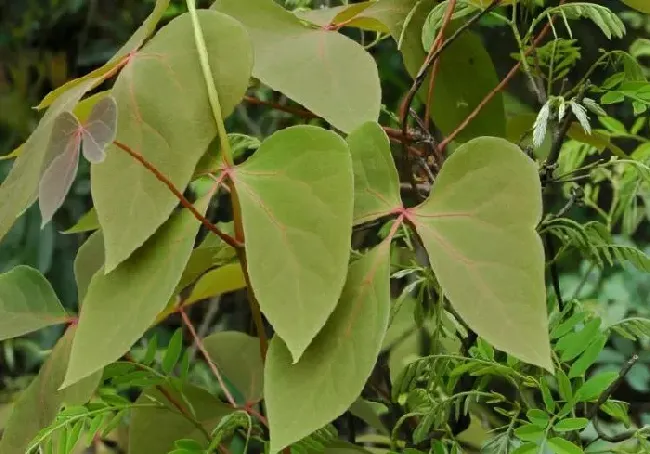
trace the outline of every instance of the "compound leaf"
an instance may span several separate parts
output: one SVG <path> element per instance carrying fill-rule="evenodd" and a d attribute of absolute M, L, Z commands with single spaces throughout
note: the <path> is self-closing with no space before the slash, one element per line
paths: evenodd
<path fill-rule="evenodd" d="M 552 370 L 545 299 L 544 252 L 541 241 L 535 229 L 542 212 L 541 190 L 537 167 L 516 145 L 499 138 L 483 137 L 471 141 L 459 148 L 445 163 L 426 201 L 413 210 L 413 221 L 428 253 L 432 267 L 446 295 L 460 315 L 476 333 L 494 346 L 530 363 Z"/>
<path fill-rule="evenodd" d="M 265 369 L 265 387 L 264 392 L 270 424 L 270 452 L 275 453 L 315 431 L 345 412 L 358 397 L 376 362 L 388 324 L 390 308 L 389 277 L 389 240 L 367 253 L 350 267 L 347 281 L 337 308 L 324 327 L 301 357 L 298 363 L 293 364 L 292 356 L 282 339 L 277 336 L 273 338 L 268 354 Z"/>

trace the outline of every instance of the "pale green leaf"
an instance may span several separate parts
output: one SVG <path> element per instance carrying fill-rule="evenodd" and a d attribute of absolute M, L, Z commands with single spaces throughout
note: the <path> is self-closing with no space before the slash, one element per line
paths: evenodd
<path fill-rule="evenodd" d="M 626 5 L 639 11 L 643 13 L 650 13 L 650 3 L 646 0 L 622 0 Z"/>
<path fill-rule="evenodd" d="M 195 48 L 193 27 L 189 15 L 185 14 L 175 19 L 156 34 L 129 62 L 120 74 L 111 92 L 118 105 L 118 125 L 117 140 L 145 157 L 181 191 L 189 182 L 197 163 L 216 134 L 216 125 L 210 110 L 205 83 Z M 93 198 L 105 239 L 106 259 L 105 272 L 110 272 L 144 243 L 169 216 L 179 200 L 154 175 L 128 154 L 115 146 L 110 146 L 104 163 L 92 167 L 91 180 Z M 245 29 L 234 20 L 220 13 L 202 10 L 198 12 L 210 58 L 210 62 L 224 117 L 230 114 L 245 92 L 250 73 L 252 53 Z"/>
<path fill-rule="evenodd" d="M 244 288 L 246 285 L 245 277 L 241 266 L 238 261 L 220 267 L 207 272 L 198 279 L 189 296 L 183 304 L 188 304 Z"/>
<path fill-rule="evenodd" d="M 91 89 L 95 80 L 91 79 L 77 86 L 57 99 L 47 111 L 32 134 L 25 143 L 23 150 L 15 161 L 9 174 L 0 186 L 0 199 L 12 202 L 0 204 L 0 239 L 7 233 L 15 221 L 37 198 L 38 188 L 42 170 L 50 163 L 51 159 L 45 156 L 52 129 L 53 120 L 63 112 L 71 111 L 83 95 Z"/>
<path fill-rule="evenodd" d="M 349 4 L 328 8 L 322 8 L 306 11 L 302 11 L 296 12 L 296 15 L 302 19 L 322 27 L 337 27 L 341 26 L 362 28 L 361 29 L 383 33 L 389 33 L 389 29 L 386 24 L 376 18 L 376 11 L 373 11 L 373 7 L 377 7 L 380 2 L 374 1 L 366 1 L 358 3 Z M 370 14 L 364 14 L 365 10 L 370 9 Z"/>
<path fill-rule="evenodd" d="M 253 75 L 274 90 L 281 92 L 323 118 L 342 131 L 348 132 L 368 121 L 377 121 L 379 115 L 381 95 L 377 66 L 371 56 L 357 43 L 335 31 L 311 27 L 302 23 L 297 17 L 272 0 L 218 0 L 213 7 L 235 18 L 245 25 L 254 44 L 255 60 Z"/>
<path fill-rule="evenodd" d="M 547 445 L 553 453 L 558 454 L 582 454 L 584 451 L 579 447 L 573 443 L 567 440 L 557 437 L 555 437 L 548 440 Z"/>
<path fill-rule="evenodd" d="M 87 212 L 79 219 L 75 225 L 66 230 L 60 233 L 67 234 L 74 234 L 87 232 L 99 229 L 100 227 L 98 218 L 96 210 L 92 208 Z"/>
<path fill-rule="evenodd" d="M 243 394 L 248 402 L 257 402 L 262 398 L 263 382 L 263 364 L 261 358 L 259 339 L 240 332 L 230 331 L 218 332 L 207 337 L 203 341 L 204 345 L 210 356 L 224 376 Z"/>
<path fill-rule="evenodd" d="M 374 220 L 389 214 L 394 210 L 402 206 L 399 184 L 399 177 L 390 150 L 390 143 L 386 134 L 378 124 L 373 122 L 365 124 L 353 131 L 347 138 L 353 165 L 354 177 L 354 208 L 353 223 L 357 224 Z"/>
<path fill-rule="evenodd" d="M 358 397 L 375 364 L 387 327 L 390 308 L 389 275 L 389 242 L 386 241 L 351 265 L 347 281 L 338 306 L 322 330 L 297 363 L 293 364 L 292 355 L 282 340 L 277 336 L 273 338 L 266 361 L 264 394 L 269 418 L 271 443 L 270 452 L 275 453 L 315 431 L 345 412 Z"/>
<path fill-rule="evenodd" d="M 136 342 L 155 320 L 157 314 L 164 309 L 172 294 L 190 255 L 200 224 L 188 210 L 182 210 L 173 215 L 151 238 L 126 261 L 109 274 L 97 273 L 92 277 L 80 315 L 77 335 L 74 342 L 68 371 L 66 375 L 65 387 L 121 357 Z M 197 210 L 204 211 L 207 207 L 207 195 L 198 203 Z"/>
<path fill-rule="evenodd" d="M 65 322 L 67 315 L 65 310 L 61 304 L 50 284 L 42 274 L 33 268 L 21 265 L 14 268 L 8 272 L 0 275 L 0 340 L 21 336 L 44 327 Z"/>
<path fill-rule="evenodd" d="M 21 395 L 15 405 L 0 442 L 0 451 L 4 454 L 25 454 L 27 447 L 40 430 L 50 425 L 59 411 L 62 404 L 79 405 L 86 403 L 90 398 L 99 384 L 102 375 L 101 370 L 73 386 L 64 390 L 59 390 L 67 367 L 71 346 L 75 335 L 76 327 L 70 327 L 64 336 L 56 344 L 49 357 L 41 368 L 38 376 Z"/>
<path fill-rule="evenodd" d="M 78 303 L 81 304 L 84 300 L 87 291 L 93 276 L 102 269 L 104 262 L 104 245 L 102 231 L 96 231 L 89 237 L 79 249 L 74 264 L 74 270 L 78 293 Z"/>
<path fill-rule="evenodd" d="M 372 21 L 375 20 L 381 23 L 386 27 L 393 38 L 398 42 L 404 25 L 409 14 L 420 0 L 379 0 L 372 2 L 372 4 L 357 14 L 350 25 L 366 28 L 362 26 L 366 20 Z"/>
<path fill-rule="evenodd" d="M 138 399 L 137 403 L 161 402 L 169 408 L 135 408 L 132 412 L 129 434 L 129 454 L 167 454 L 173 449 L 175 441 L 182 439 L 189 439 L 197 441 L 207 448 L 209 441 L 185 416 L 156 389 L 152 389 L 144 392 Z M 166 389 L 177 404 L 182 405 L 187 413 L 193 414 L 197 421 L 201 423 L 208 432 L 215 428 L 223 417 L 232 412 L 232 409 L 205 390 L 189 385 L 182 385 L 182 395 L 175 389 Z M 186 405 L 188 401 L 191 405 L 191 409 Z"/>
<path fill-rule="evenodd" d="M 541 189 L 536 165 L 514 144 L 498 138 L 482 137 L 463 145 L 446 161 L 427 200 L 412 211 L 412 219 L 429 255 L 430 262 L 444 292 L 460 315 L 476 333 L 494 346 L 522 360 L 552 370 L 545 299 L 544 252 L 541 241 L 535 229 L 542 214 Z"/>
<path fill-rule="evenodd" d="M 387 406 L 381 403 L 368 401 L 361 398 L 358 398 L 350 407 L 351 414 L 363 420 L 367 424 L 381 433 L 388 435 L 389 433 L 385 425 L 381 420 L 380 416 L 388 412 Z"/>
<path fill-rule="evenodd" d="M 280 337 L 284 339 L 296 362 L 335 308 L 345 280 L 350 251 L 353 202 L 353 175 L 350 155 L 346 143 L 335 133 L 311 126 L 297 126 L 277 132 L 264 141 L 254 156 L 232 172 L 241 207 L 250 281 L 262 310 Z"/>

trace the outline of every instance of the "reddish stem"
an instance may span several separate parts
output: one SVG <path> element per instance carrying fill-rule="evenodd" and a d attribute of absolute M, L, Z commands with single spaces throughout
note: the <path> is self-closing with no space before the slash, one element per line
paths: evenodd
<path fill-rule="evenodd" d="M 172 193 L 178 198 L 182 206 L 189 210 L 199 222 L 200 222 L 210 231 L 218 236 L 227 244 L 234 248 L 239 248 L 244 245 L 231 236 L 223 232 L 215 225 L 202 215 L 194 206 L 174 185 L 171 181 L 156 168 L 153 164 L 148 161 L 139 153 L 130 148 L 128 145 L 115 141 L 114 144 L 119 148 L 126 152 L 143 165 L 148 170 L 153 173 L 156 178 L 167 186 Z"/>

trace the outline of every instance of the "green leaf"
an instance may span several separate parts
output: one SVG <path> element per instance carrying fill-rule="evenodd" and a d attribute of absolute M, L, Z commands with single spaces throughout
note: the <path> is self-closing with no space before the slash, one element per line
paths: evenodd
<path fill-rule="evenodd" d="M 184 189 L 190 180 L 197 163 L 216 134 L 216 124 L 210 110 L 205 83 L 195 48 L 193 27 L 189 15 L 183 14 L 159 31 L 128 63 L 115 82 L 112 93 L 118 104 L 118 124 L 117 141 L 140 153 L 174 184 L 180 190 Z M 106 254 L 105 273 L 110 272 L 144 243 L 170 215 L 179 200 L 149 171 L 124 151 L 114 145 L 109 148 L 105 162 L 100 165 L 93 165 L 91 173 L 92 196 L 104 234 Z M 231 18 L 216 12 L 203 10 L 198 12 L 210 57 L 210 61 L 224 117 L 230 114 L 245 92 L 250 73 L 252 53 L 245 29 Z"/>
<path fill-rule="evenodd" d="M 335 31 L 311 27 L 302 23 L 297 17 L 272 0 L 219 0 L 212 7 L 230 15 L 245 25 L 253 42 L 255 54 L 254 76 L 273 89 L 281 92 L 323 118 L 342 131 L 349 132 L 368 121 L 377 121 L 380 109 L 381 95 L 377 66 L 371 56 L 357 43 Z"/>
<path fill-rule="evenodd" d="M 533 33 L 535 25 L 545 20 L 553 15 L 559 15 L 564 18 L 564 23 L 567 24 L 566 19 L 576 19 L 585 18 L 590 20 L 599 27 L 603 34 L 610 40 L 613 36 L 617 38 L 622 38 L 625 34 L 625 26 L 622 20 L 618 16 L 605 6 L 586 2 L 575 2 L 568 4 L 562 4 L 558 6 L 547 9 L 544 15 L 538 16 L 531 26 L 528 33 L 529 35 Z"/>
<path fill-rule="evenodd" d="M 535 228 L 541 217 L 541 189 L 536 165 L 516 146 L 502 139 L 483 137 L 461 146 L 444 164 L 428 199 L 409 214 L 428 252 L 431 265 L 445 293 L 460 315 L 477 334 L 495 347 L 525 361 L 552 370 L 545 298 L 544 267 L 544 249 Z"/>
<path fill-rule="evenodd" d="M 264 141 L 256 153 L 242 165 L 234 169 L 232 175 L 241 207 L 250 281 L 261 308 L 278 334 L 286 342 L 295 362 L 323 326 L 335 307 L 344 283 L 349 259 L 353 203 L 353 176 L 350 155 L 346 143 L 335 133 L 311 126 L 296 126 L 275 133 Z"/>
<path fill-rule="evenodd" d="M 586 350 L 589 345 L 594 341 L 599 332 L 601 321 L 599 318 L 594 318 L 585 324 L 584 328 L 580 331 L 571 333 L 560 339 L 556 345 L 555 349 L 561 353 L 561 361 L 569 361 L 576 357 L 581 353 Z"/>
<path fill-rule="evenodd" d="M 17 337 L 48 326 L 66 322 L 67 314 L 50 284 L 40 272 L 32 268 L 22 265 L 14 268 L 8 272 L 0 275 L 0 340 Z"/>
<path fill-rule="evenodd" d="M 306 11 L 299 11 L 295 13 L 298 17 L 321 27 L 337 27 L 343 25 L 347 27 L 355 27 L 370 31 L 385 33 L 389 33 L 389 27 L 377 18 L 378 7 L 386 8 L 387 1 L 366 1 L 358 3 L 349 4 L 328 8 L 322 8 Z"/>
<path fill-rule="evenodd" d="M 535 425 L 541 428 L 545 428 L 549 425 L 550 417 L 545 411 L 537 409 L 531 409 L 526 413 L 528 420 Z"/>
<path fill-rule="evenodd" d="M 442 25 L 445 14 L 449 4 L 449 0 L 445 0 L 437 5 L 431 11 L 427 17 L 426 21 L 422 30 L 422 42 L 424 49 L 431 49 Z M 469 15 L 473 14 L 479 10 L 477 6 L 468 1 L 461 0 L 455 7 L 451 19 L 453 21 L 463 18 Z"/>
<path fill-rule="evenodd" d="M 221 331 L 204 338 L 203 343 L 210 357 L 215 363 L 224 376 L 245 396 L 248 402 L 256 402 L 262 399 L 263 381 L 263 366 L 260 349 L 259 339 L 240 332 L 230 331 Z"/>
<path fill-rule="evenodd" d="M 581 454 L 584 452 L 581 448 L 569 441 L 558 437 L 554 437 L 547 441 L 547 445 L 550 449 L 550 450 L 556 454 Z"/>
<path fill-rule="evenodd" d="M 568 402 L 572 401 L 573 393 L 573 389 L 571 383 L 571 381 L 561 368 L 557 369 L 556 377 L 558 381 L 558 385 L 560 396 L 564 401 Z"/>
<path fill-rule="evenodd" d="M 114 62 L 131 53 L 137 50 L 142 46 L 143 42 L 153 34 L 158 23 L 166 11 L 170 2 L 169 0 L 156 0 L 154 9 L 139 28 L 134 33 L 129 39 L 118 51 L 111 59 L 109 63 Z"/>
<path fill-rule="evenodd" d="M 155 320 L 157 314 L 164 309 L 180 277 L 191 252 L 198 229 L 200 224 L 189 211 L 184 210 L 175 214 L 130 258 L 109 274 L 96 273 L 91 280 L 80 315 L 78 331 L 72 350 L 69 369 L 66 375 L 65 387 L 71 384 L 119 358 L 136 342 Z M 207 195 L 197 203 L 197 210 L 205 211 L 209 200 Z"/>
<path fill-rule="evenodd" d="M 607 342 L 608 336 L 602 333 L 598 338 L 593 341 L 577 360 L 573 363 L 569 372 L 569 377 L 573 378 L 578 377 L 583 375 L 591 365 L 595 363 L 599 355 Z"/>
<path fill-rule="evenodd" d="M 37 198 L 39 183 L 43 167 L 50 163 L 45 157 L 54 119 L 63 112 L 71 111 L 83 95 L 91 89 L 95 80 L 88 80 L 58 98 L 47 111 L 32 134 L 23 146 L 23 151 L 14 162 L 11 170 L 0 186 L 0 196 L 2 200 L 8 200 L 12 202 L 0 204 L 0 239 L 7 233 L 15 221 Z"/>
<path fill-rule="evenodd" d="M 585 428 L 588 424 L 589 420 L 585 418 L 568 418 L 560 421 L 552 427 L 554 431 L 561 432 L 568 432 L 572 431 L 581 430 Z"/>
<path fill-rule="evenodd" d="M 5 428 L 3 436 L 0 442 L 0 451 L 4 454 L 25 454 L 27 447 L 40 431 L 52 424 L 61 407 L 64 403 L 70 405 L 81 405 L 86 403 L 93 394 L 101 379 L 101 372 L 95 373 L 77 384 L 64 390 L 59 389 L 64 377 L 76 328 L 71 326 L 57 343 L 36 377 L 14 405 L 12 413 Z"/>
<path fill-rule="evenodd" d="M 589 379 L 577 390 L 574 398 L 575 402 L 588 402 L 597 399 L 618 377 L 618 372 L 613 371 L 609 372 L 601 373 Z"/>
<path fill-rule="evenodd" d="M 79 306 L 83 302 L 92 278 L 97 273 L 102 269 L 104 262 L 104 246 L 103 235 L 101 231 L 97 231 L 90 236 L 79 249 L 74 264 L 74 270 L 78 293 L 78 300 Z"/>
<path fill-rule="evenodd" d="M 176 441 L 182 439 L 189 439 L 199 442 L 204 448 L 208 446 L 209 442 L 203 434 L 194 424 L 179 412 L 175 405 L 181 405 L 187 413 L 192 415 L 209 432 L 217 426 L 221 418 L 231 413 L 232 409 L 205 390 L 189 385 L 183 385 L 182 394 L 172 388 L 166 390 L 174 399 L 175 404 L 170 402 L 156 389 L 147 390 L 138 398 L 137 403 L 149 403 L 153 400 L 165 404 L 168 408 L 142 407 L 133 409 L 131 413 L 131 421 L 129 433 L 129 454 L 168 454 L 173 448 Z"/>
<path fill-rule="evenodd" d="M 246 281 L 240 262 L 236 262 L 225 265 L 213 270 L 209 271 L 198 279 L 189 296 L 183 304 L 189 304 L 246 287 Z"/>
<path fill-rule="evenodd" d="M 322 330 L 297 363 L 293 364 L 291 353 L 278 336 L 273 338 L 266 361 L 264 391 L 269 419 L 271 443 L 270 452 L 275 453 L 315 431 L 345 412 L 360 394 L 375 364 L 387 327 L 390 308 L 389 279 L 389 241 L 385 241 L 351 265 L 347 281 L 338 306 Z"/>
<path fill-rule="evenodd" d="M 515 429 L 514 433 L 517 437 L 523 441 L 537 442 L 545 437 L 545 429 L 533 424 L 527 424 Z"/>
<path fill-rule="evenodd" d="M 389 432 L 381 419 L 381 415 L 388 412 L 388 408 L 383 404 L 378 402 L 374 402 L 358 398 L 350 407 L 350 413 L 355 416 L 361 419 L 371 427 L 375 429 L 380 433 L 387 435 L 389 435 Z"/>
<path fill-rule="evenodd" d="M 639 11 L 643 13 L 650 13 L 650 4 L 646 1 L 648 0 L 622 0 L 626 5 Z"/>
<path fill-rule="evenodd" d="M 358 224 L 374 220 L 391 213 L 394 209 L 402 207 L 399 184 L 399 177 L 390 150 L 390 143 L 386 134 L 378 124 L 374 123 L 366 123 L 352 132 L 347 138 L 353 165 L 354 177 L 354 208 L 353 223 Z"/>
<path fill-rule="evenodd" d="M 100 228 L 99 222 L 96 210 L 92 208 L 82 216 L 75 225 L 66 230 L 61 233 L 66 234 L 72 234 L 83 233 L 96 230 Z"/>
<path fill-rule="evenodd" d="M 177 363 L 181 356 L 183 345 L 183 341 L 182 328 L 178 328 L 175 332 L 170 341 L 162 361 L 161 368 L 164 373 L 168 375 L 172 372 Z"/>
<path fill-rule="evenodd" d="M 522 445 L 518 448 L 513 451 L 512 454 L 533 454 L 538 452 L 538 447 L 536 443 L 527 443 Z"/>

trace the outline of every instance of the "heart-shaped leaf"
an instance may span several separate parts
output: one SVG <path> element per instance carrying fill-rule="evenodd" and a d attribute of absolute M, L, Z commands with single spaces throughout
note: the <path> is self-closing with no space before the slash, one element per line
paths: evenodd
<path fill-rule="evenodd" d="M 325 326 L 297 363 L 293 364 L 292 355 L 281 338 L 273 337 L 266 361 L 264 394 L 269 417 L 271 446 L 269 451 L 274 454 L 325 425 L 346 411 L 359 395 L 376 362 L 388 324 L 390 308 L 389 275 L 389 261 L 390 239 L 369 252 L 351 265 L 346 284 L 337 307 Z"/>
<path fill-rule="evenodd" d="M 391 213 L 395 209 L 402 207 L 399 185 L 399 179 L 390 150 L 389 140 L 386 134 L 377 123 L 371 122 L 363 125 L 346 137 L 352 158 L 354 177 L 354 212 L 353 219 L 355 224 L 371 221 Z"/>
<path fill-rule="evenodd" d="M 218 0 L 213 7 L 235 18 L 245 25 L 254 44 L 255 55 L 254 76 L 273 89 L 281 92 L 325 119 L 340 130 L 348 132 L 367 121 L 376 121 L 379 115 L 381 94 L 377 67 L 373 59 L 360 45 L 335 31 L 310 27 L 272 0 Z"/>
<path fill-rule="evenodd" d="M 216 125 L 210 107 L 204 78 L 196 49 L 192 21 L 188 14 L 183 14 L 164 27 L 139 51 L 133 55 L 118 77 L 112 91 L 119 107 L 117 140 L 141 154 L 180 190 L 185 188 L 192 176 L 197 163 L 216 134 Z M 168 219 L 178 200 L 153 174 L 125 152 L 112 145 L 104 163 L 92 166 L 91 179 L 93 200 L 104 232 L 106 255 L 105 273 L 111 272 L 119 263 L 127 258 Z M 214 79 L 224 117 L 230 114 L 246 90 L 252 64 L 252 51 L 245 29 L 231 18 L 218 12 L 202 10 L 197 13 L 204 33 Z"/>
<path fill-rule="evenodd" d="M 541 189 L 537 166 L 515 145 L 503 139 L 483 137 L 471 141 L 459 148 L 445 163 L 427 200 L 412 211 L 412 219 L 428 253 L 431 265 L 446 295 L 454 307 L 471 328 L 494 346 L 530 363 L 552 370 L 545 299 L 544 252 L 541 240 L 535 230 L 542 213 Z"/>
<path fill-rule="evenodd" d="M 67 315 L 65 310 L 61 304 L 50 284 L 41 273 L 34 269 L 26 266 L 18 266 L 8 272 L 0 275 L 0 340 L 17 337 L 50 325 L 64 323 Z"/>
<path fill-rule="evenodd" d="M 283 338 L 296 361 L 322 327 L 335 307 L 345 280 L 350 251 L 353 202 L 353 177 L 350 155 L 346 144 L 336 133 L 312 126 L 297 126 L 277 132 L 264 141 L 252 158 L 231 171 L 241 208 L 247 255 L 247 266 L 251 284 L 262 309 L 278 334 Z"/>

